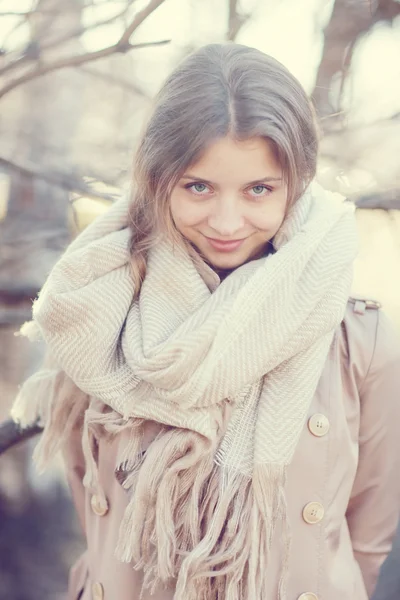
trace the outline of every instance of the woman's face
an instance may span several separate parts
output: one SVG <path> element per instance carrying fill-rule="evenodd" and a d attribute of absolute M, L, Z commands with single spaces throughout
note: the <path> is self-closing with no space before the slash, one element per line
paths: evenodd
<path fill-rule="evenodd" d="M 287 189 L 283 179 L 283 173 L 270 144 L 260 137 L 238 142 L 228 136 L 217 141 L 210 146 L 199 161 L 189 167 L 175 187 L 170 198 L 172 215 L 175 225 L 182 235 L 193 244 L 208 263 L 218 269 L 233 269 L 252 259 L 259 258 L 264 253 L 269 242 L 278 231 L 284 219 L 287 200 Z"/>

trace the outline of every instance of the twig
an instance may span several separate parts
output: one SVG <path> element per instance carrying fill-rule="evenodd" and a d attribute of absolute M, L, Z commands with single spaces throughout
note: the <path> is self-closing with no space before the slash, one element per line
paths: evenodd
<path fill-rule="evenodd" d="M 116 45 L 118 47 L 117 51 L 124 52 L 124 45 L 129 49 L 129 41 L 132 35 L 140 25 L 144 22 L 146 18 L 160 6 L 166 0 L 150 0 L 149 4 L 143 9 L 136 14 L 131 23 L 126 29 L 122 35 L 119 41 Z"/>
<path fill-rule="evenodd" d="M 163 45 L 169 43 L 171 40 L 166 40 L 136 44 L 132 44 L 128 41 L 134 32 L 150 14 L 156 10 L 165 0 L 151 0 L 147 6 L 141 11 L 137 13 L 117 43 L 108 47 L 92 52 L 80 55 L 75 55 L 56 60 L 47 64 L 43 63 L 33 70 L 13 80 L 0 89 L 0 98 L 4 96 L 12 90 L 21 85 L 33 79 L 53 71 L 62 69 L 68 67 L 78 66 L 90 62 L 118 53 L 125 53 L 131 50 L 145 47 Z"/>
<path fill-rule="evenodd" d="M 40 44 L 40 53 L 46 50 L 55 48 L 74 38 L 78 37 L 87 31 L 99 27 L 110 24 L 122 17 L 126 14 L 130 7 L 128 3 L 121 12 L 103 21 L 99 21 L 85 27 L 80 27 L 68 32 L 63 36 L 59 36 L 55 39 L 47 43 Z M 0 69 L 0 77 L 12 69 L 16 69 L 25 64 L 34 60 L 27 52 L 17 59 L 10 62 Z M 23 20 L 17 24 L 20 25 L 25 21 Z"/>
<path fill-rule="evenodd" d="M 23 17 L 27 17 L 35 13 L 37 11 L 35 10 L 31 11 L 24 12 L 10 11 L 1 11 L 0 14 L 0 19 L 1 17 L 14 16 Z"/>

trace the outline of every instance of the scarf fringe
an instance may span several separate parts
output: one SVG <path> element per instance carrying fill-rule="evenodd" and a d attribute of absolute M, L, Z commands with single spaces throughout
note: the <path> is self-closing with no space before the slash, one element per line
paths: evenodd
<path fill-rule="evenodd" d="M 47 354 L 44 360 L 43 367 L 26 380 L 19 390 L 11 411 L 11 418 L 23 428 L 36 424 L 43 426 L 43 432 L 33 454 L 33 459 L 39 473 L 43 473 L 72 432 L 75 427 L 82 427 L 84 414 L 89 402 L 89 397 L 77 387 L 74 383 L 56 364 Z"/>
<path fill-rule="evenodd" d="M 252 478 L 233 469 L 215 464 L 216 443 L 190 430 L 164 427 L 143 453 L 143 419 L 125 418 L 100 401 L 89 397 L 78 389 L 73 382 L 46 357 L 44 369 L 27 380 L 21 390 L 13 409 L 14 415 L 23 414 L 23 423 L 38 421 L 44 424 L 44 431 L 33 455 L 39 470 L 43 471 L 75 427 L 82 427 L 82 444 L 86 466 L 83 485 L 102 500 L 106 501 L 99 479 L 96 452 L 97 439 L 127 432 L 126 443 L 122 446 L 115 468 L 115 474 L 131 497 L 121 523 L 116 555 L 122 562 L 131 562 L 134 568 L 144 572 L 142 595 L 148 588 L 152 594 L 160 587 L 175 584 L 175 600 L 248 600 L 267 597 L 268 589 L 267 571 L 273 536 L 278 520 L 283 524 L 283 556 L 278 599 L 285 600 L 290 543 L 284 491 L 286 476 L 285 468 L 277 465 L 255 466 Z M 36 397 L 31 396 L 31 389 L 35 389 Z"/>
<path fill-rule="evenodd" d="M 280 600 L 286 597 L 286 583 L 290 546 L 284 490 L 287 470 L 281 465 L 263 465 L 256 467 L 252 479 L 232 469 L 222 468 L 214 463 L 215 450 L 208 440 L 190 431 L 173 429 L 159 436 L 139 459 L 124 487 L 130 487 L 130 500 L 121 523 L 116 555 L 122 562 L 132 562 L 135 568 L 144 570 L 143 589 L 152 592 L 175 581 L 175 600 L 238 600 L 268 597 L 267 567 L 274 533 L 278 521 L 282 521 L 284 555 L 280 580 Z"/>
<path fill-rule="evenodd" d="M 83 480 L 83 485 L 92 493 L 96 494 L 106 502 L 105 496 L 99 481 L 97 449 L 97 440 L 104 437 L 110 441 L 115 436 L 129 430 L 128 440 L 118 461 L 118 466 L 115 470 L 115 475 L 123 487 L 131 485 L 134 479 L 134 470 L 137 466 L 141 452 L 144 420 L 134 418 L 126 419 L 99 400 L 92 398 L 89 408 L 85 411 L 82 438 L 82 448 L 85 460 L 86 471 Z"/>

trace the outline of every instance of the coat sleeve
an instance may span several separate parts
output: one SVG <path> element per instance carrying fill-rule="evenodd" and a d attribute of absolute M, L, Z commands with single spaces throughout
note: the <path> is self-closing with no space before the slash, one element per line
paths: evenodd
<path fill-rule="evenodd" d="M 400 342 L 393 325 L 382 311 L 377 311 L 375 345 L 370 366 L 359 390 L 360 402 L 359 455 L 357 472 L 347 512 L 347 518 L 355 557 L 361 569 L 369 597 L 373 594 L 381 566 L 391 549 L 397 526 L 400 508 Z"/>

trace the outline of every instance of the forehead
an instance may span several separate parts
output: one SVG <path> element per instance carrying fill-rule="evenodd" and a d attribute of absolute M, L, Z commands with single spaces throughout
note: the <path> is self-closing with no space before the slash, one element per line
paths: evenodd
<path fill-rule="evenodd" d="M 224 137 L 214 142 L 208 147 L 199 160 L 188 168 L 187 172 L 211 181 L 221 182 L 225 180 L 243 182 L 269 177 L 282 177 L 282 171 L 274 152 L 271 142 L 259 137 L 241 141 L 234 140 L 230 137 Z"/>

